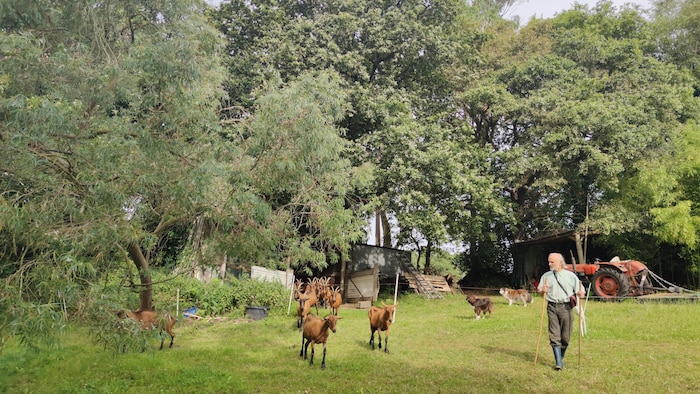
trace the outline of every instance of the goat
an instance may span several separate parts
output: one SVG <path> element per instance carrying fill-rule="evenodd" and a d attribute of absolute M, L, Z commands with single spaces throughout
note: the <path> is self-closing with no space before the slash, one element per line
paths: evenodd
<path fill-rule="evenodd" d="M 326 346 L 329 334 L 328 329 L 335 333 L 337 320 L 342 318 L 332 314 L 324 319 L 321 319 L 312 314 L 306 316 L 303 324 L 302 345 L 300 355 L 305 360 L 307 359 L 308 347 L 311 343 L 311 355 L 309 364 L 313 366 L 314 350 L 315 343 L 323 343 L 323 355 L 321 368 L 325 370 Z"/>
<path fill-rule="evenodd" d="M 316 314 L 318 314 L 318 305 L 320 294 L 320 287 L 318 278 L 314 278 L 313 280 L 309 280 L 309 286 L 308 284 L 305 290 L 305 294 L 307 295 L 307 303 L 309 310 L 313 305 L 316 310 Z"/>
<path fill-rule="evenodd" d="M 303 286 L 304 288 L 303 282 L 299 279 L 298 278 L 295 282 L 294 287 L 294 298 L 295 300 L 299 300 L 301 295 L 303 294 Z"/>
<path fill-rule="evenodd" d="M 330 290 L 330 293 L 329 302 L 331 314 L 338 315 L 338 310 L 342 304 L 342 298 L 339 287 L 335 287 Z"/>
<path fill-rule="evenodd" d="M 384 349 L 385 353 L 388 353 L 388 339 L 390 326 L 394 319 L 395 313 L 395 309 L 398 303 L 389 306 L 382 303 L 383 308 L 372 306 L 367 313 L 370 321 L 371 338 L 369 343 L 374 351 L 375 348 L 374 343 L 374 336 L 376 330 L 379 338 L 378 346 L 381 350 L 382 346 L 381 331 L 385 331 L 385 342 Z"/>
<path fill-rule="evenodd" d="M 306 299 L 306 294 L 302 290 L 303 284 L 301 280 L 297 280 L 295 286 L 294 295 L 294 299 L 298 301 L 299 303 L 297 311 L 297 319 L 298 317 L 297 325 L 297 329 L 301 329 L 303 321 L 303 312 L 305 307 Z"/>
<path fill-rule="evenodd" d="M 319 279 L 319 299 L 323 307 L 326 308 L 330 306 L 331 300 L 332 289 L 330 285 L 331 277 L 323 277 Z"/>
<path fill-rule="evenodd" d="M 160 348 L 162 351 L 164 343 L 163 330 L 165 330 L 171 337 L 171 341 L 169 347 L 172 348 L 174 339 L 174 334 L 172 329 L 176 321 L 174 317 L 169 313 L 165 313 L 160 316 L 154 311 L 145 311 L 142 310 L 138 311 L 121 311 L 117 314 L 122 318 L 127 317 L 133 320 L 141 323 L 141 328 L 145 330 L 159 328 L 161 341 Z"/>
<path fill-rule="evenodd" d="M 317 306 L 318 298 L 315 291 L 311 287 L 307 286 L 305 293 L 301 294 L 299 299 L 298 316 L 298 328 L 301 329 L 303 325 L 304 321 L 306 317 L 310 313 L 311 307 L 316 305 L 316 313 L 318 313 Z"/>

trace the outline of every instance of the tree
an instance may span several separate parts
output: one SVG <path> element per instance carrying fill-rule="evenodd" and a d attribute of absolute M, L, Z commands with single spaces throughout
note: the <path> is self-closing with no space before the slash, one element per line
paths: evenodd
<path fill-rule="evenodd" d="M 662 1 L 654 1 L 653 18 L 652 28 L 664 60 L 688 70 L 694 74 L 696 80 L 700 80 L 700 48 L 696 45 L 700 37 L 700 29 L 696 22 L 700 14 L 700 3 L 692 0 L 664 0 Z M 696 95 L 700 89 L 696 82 Z"/>
<path fill-rule="evenodd" d="M 456 2 L 427 3 L 416 1 L 390 3 L 346 0 L 327 3 L 271 2 L 232 2 L 221 7 L 217 20 L 223 21 L 220 28 L 229 40 L 228 51 L 231 55 L 231 92 L 249 90 L 242 97 L 254 97 L 254 85 L 265 76 L 278 72 L 283 81 L 292 80 L 306 70 L 334 69 L 342 77 L 341 88 L 347 90 L 351 108 L 339 122 L 347 139 L 357 144 L 353 148 L 355 154 L 351 159 L 355 167 L 369 164 L 382 167 L 374 177 L 375 185 L 370 192 L 356 190 L 353 194 L 382 216 L 392 209 L 387 203 L 405 197 L 392 194 L 399 191 L 390 189 L 388 183 L 400 182 L 404 179 L 385 179 L 390 172 L 386 166 L 394 160 L 389 154 L 394 148 L 386 148 L 382 137 L 394 133 L 392 127 L 406 127 L 418 132 L 434 132 L 428 127 L 449 104 L 447 82 L 442 71 L 457 50 L 448 34 L 454 18 L 464 8 Z M 436 138 L 446 134 L 426 136 L 434 147 L 440 145 Z M 435 209 L 427 205 L 412 213 L 416 218 L 423 209 Z M 411 222 L 399 224 L 410 232 Z M 245 108 L 249 104 L 245 100 L 238 103 Z M 439 196 L 431 196 L 434 202 Z"/>
<path fill-rule="evenodd" d="M 585 222 L 588 208 L 594 211 L 605 196 L 615 193 L 621 181 L 630 176 L 636 163 L 664 152 L 684 120 L 693 116 L 692 91 L 682 72 L 657 60 L 648 24 L 634 9 L 615 10 L 610 3 L 600 3 L 593 11 L 578 7 L 549 20 L 533 20 L 511 41 L 485 48 L 493 72 L 468 85 L 460 97 L 460 103 L 473 127 L 476 141 L 494 150 L 493 168 L 497 177 L 503 180 L 505 194 L 514 204 L 518 225 L 513 233 L 516 241 L 563 229 L 582 229 L 587 224 L 593 229 L 601 222 Z M 533 42 L 538 48 L 532 51 Z"/>
<path fill-rule="evenodd" d="M 279 80 L 272 80 L 266 90 L 258 94 L 254 114 L 234 127 L 240 137 L 236 142 L 245 152 L 245 160 L 241 163 L 242 171 L 233 171 L 232 192 L 236 202 L 230 209 L 250 205 L 251 215 L 235 215 L 232 220 L 246 218 L 248 222 L 229 226 L 237 230 L 221 235 L 228 238 L 227 245 L 237 245 L 237 258 L 243 260 L 264 261 L 308 271 L 321 269 L 341 255 L 349 252 L 350 244 L 360 238 L 362 226 L 354 207 L 346 204 L 350 191 L 363 177 L 361 168 L 353 169 L 348 158 L 348 142 L 342 139 L 337 123 L 347 111 L 345 91 L 339 88 L 337 75 L 327 72 L 303 74 L 296 80 L 284 84 Z"/>
<path fill-rule="evenodd" d="M 139 271 L 140 309 L 150 309 L 152 296 L 150 261 L 156 244 L 174 224 L 188 223 L 197 215 L 218 204 L 212 191 L 220 162 L 229 154 L 219 137 L 217 112 L 224 73 L 217 56 L 221 43 L 216 32 L 206 24 L 201 3 L 187 0 L 169 1 L 125 1 L 118 4 L 84 0 L 67 3 L 48 1 L 34 2 L 4 1 L 0 16 L 3 26 L 0 44 L 0 151 L 0 203 L 1 261 L 3 265 L 3 319 L 23 319 L 11 305 L 39 303 L 54 309 L 72 293 L 87 288 L 94 274 L 113 267 L 113 262 L 125 259 Z"/>
<path fill-rule="evenodd" d="M 672 271 L 681 259 L 689 265 L 681 270 L 696 274 L 694 278 L 690 278 L 690 282 L 700 283 L 698 267 L 697 250 L 700 243 L 700 227 L 698 178 L 700 145 L 700 130 L 694 122 L 689 122 L 678 134 L 666 154 L 639 162 L 634 175 L 622 181 L 618 192 L 608 197 L 601 205 L 600 211 L 605 212 L 604 217 L 614 217 L 624 224 L 621 229 L 609 223 L 605 226 L 599 226 L 606 242 L 623 251 L 633 248 L 645 251 L 647 256 L 657 254 L 656 250 L 665 250 L 667 255 L 657 257 L 666 267 L 656 266 L 660 269 Z M 663 245 L 673 245 L 672 249 Z"/>

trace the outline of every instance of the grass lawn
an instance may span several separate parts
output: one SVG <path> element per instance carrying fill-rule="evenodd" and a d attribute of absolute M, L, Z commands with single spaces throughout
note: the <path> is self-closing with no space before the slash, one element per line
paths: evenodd
<path fill-rule="evenodd" d="M 538 296 L 529 307 L 511 306 L 500 296 L 491 296 L 495 304 L 494 316 L 478 321 L 463 296 L 449 295 L 443 300 L 427 300 L 415 295 L 400 296 L 396 319 L 389 338 L 389 354 L 369 348 L 369 325 L 366 310 L 341 308 L 337 332 L 330 334 L 325 370 L 321 370 L 322 346 L 317 346 L 313 367 L 299 357 L 301 334 L 296 328 L 295 311 L 288 317 L 285 310 L 273 310 L 267 319 L 253 322 L 229 321 L 211 322 L 183 320 L 175 327 L 176 338 L 173 349 L 157 350 L 158 341 L 153 341 L 154 350 L 141 353 L 116 354 L 93 344 L 84 328 L 71 326 L 62 340 L 61 348 L 32 354 L 11 341 L 0 355 L 0 393 L 139 393 L 144 392 L 191 393 L 550 393 L 683 393 L 700 392 L 700 304 L 688 302 L 671 303 L 605 302 L 589 302 L 587 306 L 588 331 L 580 343 L 580 369 L 578 365 L 578 329 L 574 329 L 574 340 L 566 355 L 564 371 L 555 371 L 545 326 L 542 332 L 538 362 L 534 364 L 543 300 Z M 322 317 L 328 311 L 318 310 Z"/>

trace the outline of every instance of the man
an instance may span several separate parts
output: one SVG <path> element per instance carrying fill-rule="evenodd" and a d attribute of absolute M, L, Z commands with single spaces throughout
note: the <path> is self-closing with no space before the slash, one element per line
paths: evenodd
<path fill-rule="evenodd" d="M 563 361 L 570 339 L 573 326 L 573 311 L 569 301 L 571 295 L 578 292 L 579 298 L 584 297 L 585 293 L 577 276 L 571 271 L 564 269 L 565 263 L 563 255 L 559 253 L 550 253 L 548 259 L 549 271 L 543 274 L 539 282 L 538 293 L 544 294 L 547 302 L 548 332 L 555 359 L 555 370 L 561 370 L 564 366 Z"/>

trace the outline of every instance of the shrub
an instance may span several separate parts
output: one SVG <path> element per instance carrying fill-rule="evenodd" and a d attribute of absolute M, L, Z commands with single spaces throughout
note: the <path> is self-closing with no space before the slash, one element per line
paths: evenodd
<path fill-rule="evenodd" d="M 285 288 L 282 284 L 275 282 L 263 282 L 256 280 L 246 278 L 231 280 L 231 284 L 234 288 L 233 297 L 233 302 L 238 308 L 243 308 L 247 305 L 256 306 L 269 306 L 272 308 L 283 306 L 288 297 Z"/>

